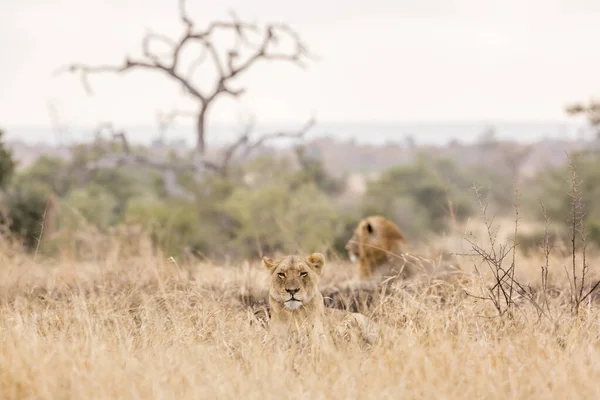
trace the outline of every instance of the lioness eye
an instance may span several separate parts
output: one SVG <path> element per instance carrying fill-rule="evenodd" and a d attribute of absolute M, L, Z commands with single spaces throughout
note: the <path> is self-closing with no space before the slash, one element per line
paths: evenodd
<path fill-rule="evenodd" d="M 301 272 L 300 275 L 302 277 L 306 277 L 307 276 L 307 272 Z"/>
<path fill-rule="evenodd" d="M 285 278 L 285 274 L 283 273 L 278 273 L 278 276 L 283 279 Z"/>

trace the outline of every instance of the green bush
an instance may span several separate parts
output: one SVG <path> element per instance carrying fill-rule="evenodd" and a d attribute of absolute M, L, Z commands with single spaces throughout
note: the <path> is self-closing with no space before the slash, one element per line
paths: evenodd
<path fill-rule="evenodd" d="M 4 131 L 0 128 L 0 188 L 6 188 L 12 178 L 15 168 L 16 164 L 12 156 L 12 151 L 5 147 L 4 136 Z"/>
<path fill-rule="evenodd" d="M 395 220 L 409 236 L 419 237 L 429 232 L 442 233 L 448 229 L 449 217 L 453 214 L 458 221 L 462 220 L 473 213 L 473 201 L 466 186 L 473 186 L 473 182 L 467 185 L 468 180 L 463 176 L 464 172 L 453 163 L 445 160 L 426 159 L 420 156 L 414 164 L 405 166 L 394 167 L 384 172 L 379 179 L 369 184 L 363 204 L 363 215 L 374 214 L 384 215 Z"/>
<path fill-rule="evenodd" d="M 315 183 L 318 188 L 328 195 L 336 195 L 341 193 L 344 189 L 344 184 L 342 180 L 334 178 L 326 169 L 322 159 L 320 157 L 312 156 L 308 156 L 306 147 L 298 146 L 295 150 L 299 162 L 300 168 L 295 177 L 299 183 Z"/>
<path fill-rule="evenodd" d="M 118 205 L 118 201 L 115 195 L 110 192 L 107 188 L 96 183 L 92 183 L 82 188 L 77 188 L 70 192 L 66 200 L 67 205 L 76 209 L 84 217 L 87 222 L 92 224 L 101 230 L 105 230 L 119 221 L 120 217 L 117 212 Z"/>
<path fill-rule="evenodd" d="M 48 185 L 57 196 L 65 196 L 74 184 L 73 177 L 69 170 L 68 162 L 56 157 L 46 156 L 42 156 L 26 169 L 20 171 L 20 176 L 25 180 L 44 183 Z"/>
<path fill-rule="evenodd" d="M 571 172 L 569 164 L 558 167 L 550 168 L 539 174 L 536 185 L 530 188 L 532 200 L 527 204 L 528 210 L 539 219 L 543 219 L 543 210 L 539 203 L 543 203 L 547 218 L 566 232 L 571 232 L 572 222 L 573 199 L 571 195 L 572 186 L 571 181 Z M 581 204 L 577 206 L 576 215 L 582 215 L 586 227 L 588 242 L 600 246 L 600 158 L 596 155 L 583 155 L 573 154 L 572 159 L 572 164 L 577 177 L 577 190 L 580 194 Z"/>
<path fill-rule="evenodd" d="M 13 178 L 16 164 L 12 157 L 12 152 L 6 148 L 3 138 L 5 133 L 0 129 L 0 188 L 2 189 L 0 221 L 9 231 L 20 239 L 25 247 L 31 249 L 37 245 L 42 229 L 43 217 L 51 190 L 50 186 L 46 183 L 32 180 Z"/>
<path fill-rule="evenodd" d="M 9 188 L 3 201 L 4 217 L 5 218 L 3 222 L 7 224 L 11 232 L 19 238 L 27 249 L 32 249 L 36 247 L 41 235 L 44 218 L 44 214 L 52 191 L 49 185 L 40 182 L 21 180 Z"/>
<path fill-rule="evenodd" d="M 140 225 L 149 233 L 154 244 L 170 256 L 179 256 L 188 251 L 199 256 L 211 258 L 225 255 L 228 238 L 219 223 L 219 215 L 215 213 L 205 213 L 203 207 L 199 207 L 193 202 L 172 199 L 168 200 L 145 198 L 140 198 L 129 200 L 125 216 L 124 223 Z"/>
<path fill-rule="evenodd" d="M 257 255 L 257 249 L 268 252 L 278 251 L 289 252 L 300 250 L 313 251 L 329 245 L 334 232 L 334 224 L 336 213 L 327 196 L 313 183 L 303 184 L 294 189 L 280 183 L 269 183 L 258 188 L 238 187 L 224 203 L 222 208 L 223 212 L 235 222 L 233 247 L 238 248 L 242 256 Z"/>
<path fill-rule="evenodd" d="M 307 177 L 307 169 L 295 169 L 288 161 L 265 156 L 257 158 L 243 167 L 233 169 L 227 178 L 214 175 L 206 176 L 201 185 L 195 185 L 191 176 L 183 176 L 180 182 L 189 189 L 195 189 L 195 201 L 166 199 L 159 196 L 153 199 L 139 197 L 129 201 L 125 215 L 126 222 L 141 224 L 150 232 L 156 245 L 173 255 L 180 254 L 184 248 L 196 254 L 212 258 L 225 256 L 237 258 L 256 256 L 262 252 L 283 251 L 295 251 L 299 249 L 317 250 L 328 245 L 334 235 L 336 213 L 327 194 L 316 184 Z"/>

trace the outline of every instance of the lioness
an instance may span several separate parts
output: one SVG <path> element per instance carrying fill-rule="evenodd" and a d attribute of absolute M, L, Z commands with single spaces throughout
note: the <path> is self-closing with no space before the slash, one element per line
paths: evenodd
<path fill-rule="evenodd" d="M 364 282 L 378 277 L 395 276 L 402 278 L 409 278 L 416 273 L 415 267 L 403 259 L 402 255 L 407 244 L 404 236 L 396 224 L 384 217 L 376 215 L 367 217 L 360 221 L 350 239 L 345 246 L 350 259 L 354 263 L 358 262 L 358 278 Z"/>
<path fill-rule="evenodd" d="M 363 315 L 325 307 L 323 297 L 318 288 L 319 281 L 325 262 L 324 256 L 320 253 L 313 253 L 305 261 L 294 255 L 287 256 L 280 260 L 273 260 L 267 257 L 263 257 L 263 262 L 269 273 L 269 303 L 271 311 L 271 319 L 269 329 L 272 336 L 282 338 L 288 338 L 298 333 L 304 333 L 311 337 L 315 335 L 326 337 L 331 333 L 335 335 L 352 336 L 356 333 L 367 343 L 372 344 L 378 335 L 378 328 Z"/>

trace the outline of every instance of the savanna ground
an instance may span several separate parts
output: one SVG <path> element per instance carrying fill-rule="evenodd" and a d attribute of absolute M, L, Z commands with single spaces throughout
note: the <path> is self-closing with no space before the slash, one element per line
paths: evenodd
<path fill-rule="evenodd" d="M 554 289 L 545 316 L 539 316 L 535 306 L 523 299 L 516 301 L 513 318 L 499 317 L 492 303 L 477 298 L 481 293 L 481 281 L 473 275 L 470 280 L 452 285 L 435 281 L 405 285 L 384 295 L 364 313 L 390 328 L 386 339 L 369 348 L 352 344 L 300 355 L 263 346 L 265 328 L 239 297 L 256 298 L 267 285 L 266 272 L 259 262 L 222 266 L 205 263 L 183 264 L 135 243 L 131 248 L 114 245 L 88 261 L 78 261 L 67 255 L 50 259 L 26 254 L 7 246 L 0 254 L 0 338 L 0 397 L 4 399 L 186 398 L 335 398 L 558 399 L 599 398 L 600 386 L 599 308 L 593 295 L 586 298 L 576 318 L 568 308 L 568 286 L 563 267 L 573 261 L 568 253 L 551 255 L 549 279 Z M 538 285 L 543 256 L 524 258 L 517 253 L 516 274 L 522 282 Z M 342 260 L 330 259 L 324 271 L 323 284 L 340 282 L 351 276 L 353 266 Z M 470 274 L 481 261 L 464 256 L 457 258 L 461 267 Z M 459 235 L 445 243 L 459 253 L 465 242 Z M 432 253 L 431 248 L 421 248 L 422 253 Z"/>

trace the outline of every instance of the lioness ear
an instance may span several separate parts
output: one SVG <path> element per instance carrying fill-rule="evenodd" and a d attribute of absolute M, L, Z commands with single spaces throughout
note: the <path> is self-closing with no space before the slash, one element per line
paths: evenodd
<path fill-rule="evenodd" d="M 307 265 L 315 271 L 316 273 L 320 275 L 324 266 L 325 260 L 323 254 L 319 253 L 312 253 L 306 260 Z"/>
<path fill-rule="evenodd" d="M 272 260 L 272 259 L 265 256 L 262 260 L 265 267 L 271 272 L 276 266 L 276 262 Z"/>

